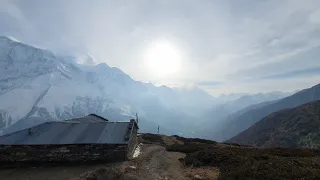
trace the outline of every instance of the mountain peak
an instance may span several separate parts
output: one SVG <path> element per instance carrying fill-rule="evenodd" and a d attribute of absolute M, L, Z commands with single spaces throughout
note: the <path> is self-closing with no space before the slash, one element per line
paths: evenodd
<path fill-rule="evenodd" d="M 0 44 L 13 44 L 11 43 L 16 42 L 18 41 L 13 41 L 13 40 L 6 36 L 0 36 Z"/>
<path fill-rule="evenodd" d="M 8 38 L 12 41 L 18 42 L 22 42 L 21 41 L 11 36 L 6 37 Z"/>
<path fill-rule="evenodd" d="M 105 63 L 100 63 L 96 65 L 96 67 L 103 68 L 108 68 L 109 70 L 110 66 L 109 66 Z"/>
<path fill-rule="evenodd" d="M 3 40 L 11 40 L 9 37 L 5 36 L 0 36 L 0 39 Z"/>
<path fill-rule="evenodd" d="M 14 43 L 19 43 L 24 44 L 22 42 L 15 38 L 11 36 L 0 36 L 0 44 L 1 42 L 4 43 L 5 41 L 6 45 L 8 42 L 9 44 Z"/>
<path fill-rule="evenodd" d="M 77 64 L 90 65 L 95 65 L 97 64 L 96 60 L 94 56 L 88 52 L 89 53 L 81 54 L 75 57 L 75 60 Z"/>

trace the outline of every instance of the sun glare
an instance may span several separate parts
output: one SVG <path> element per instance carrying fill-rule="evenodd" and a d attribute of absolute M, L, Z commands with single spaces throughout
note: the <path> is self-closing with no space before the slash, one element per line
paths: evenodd
<path fill-rule="evenodd" d="M 145 56 L 145 64 L 150 72 L 156 76 L 161 77 L 163 77 L 171 75 L 178 72 L 180 68 L 180 62 L 181 58 L 179 53 L 176 47 L 171 42 L 165 41 L 157 41 L 150 45 L 150 46 L 147 50 Z"/>

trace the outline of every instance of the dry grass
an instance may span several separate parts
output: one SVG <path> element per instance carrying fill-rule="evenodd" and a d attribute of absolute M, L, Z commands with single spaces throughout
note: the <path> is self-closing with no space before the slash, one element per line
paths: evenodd
<path fill-rule="evenodd" d="M 176 137 L 164 136 L 166 135 L 162 136 L 162 139 L 166 147 L 171 146 L 176 144 L 181 145 L 185 144 L 181 141 L 179 139 L 178 141 Z"/>
<path fill-rule="evenodd" d="M 311 179 L 320 179 L 320 150 L 314 149 L 273 148 L 262 148 L 244 147 L 237 144 L 218 143 L 211 141 L 199 139 L 185 138 L 177 136 L 171 136 L 147 135 L 146 139 L 165 146 L 168 151 L 174 151 L 186 153 L 186 157 L 180 160 L 185 166 L 187 176 L 191 178 L 197 174 L 206 179 L 239 179 L 248 180 L 259 179 L 263 180 L 298 179 L 302 179 L 306 180 Z"/>
<path fill-rule="evenodd" d="M 218 168 L 212 167 L 203 167 L 201 168 L 186 168 L 185 171 L 186 176 L 190 178 L 194 178 L 195 175 L 199 175 L 202 179 L 207 180 L 217 180 L 219 177 L 220 172 Z"/>
<path fill-rule="evenodd" d="M 146 134 L 141 134 L 140 137 L 139 141 L 141 142 L 139 143 L 147 144 L 151 144 L 164 145 L 164 143 L 162 137 L 162 136 L 154 134 L 144 133 Z"/>
<path fill-rule="evenodd" d="M 183 144 L 174 144 L 166 147 L 167 151 L 173 151 L 185 153 L 191 153 L 203 150 L 204 149 L 211 149 L 215 147 L 215 145 L 209 144 L 200 143 L 194 142 L 187 142 Z"/>
<path fill-rule="evenodd" d="M 185 164 L 190 166 L 201 167 L 205 166 L 217 167 L 221 170 L 220 179 L 297 179 L 320 179 L 320 154 L 316 151 L 304 149 L 267 149 L 245 148 L 221 148 L 217 147 L 213 149 L 209 149 L 187 154 L 185 160 Z"/>
<path fill-rule="evenodd" d="M 215 145 L 218 143 L 215 141 L 202 139 L 196 138 L 186 138 L 175 135 L 170 137 L 173 137 L 180 141 L 185 143 L 189 142 L 193 142 L 202 143 Z"/>
<path fill-rule="evenodd" d="M 269 115 L 264 118 L 246 130 L 231 139 L 230 141 L 243 144 L 247 144 L 252 145 L 258 147 L 276 147 L 297 148 L 301 148 L 305 147 L 310 148 L 320 148 L 320 101 L 315 101 L 310 103 L 304 104 L 295 108 L 287 109 L 276 112 Z"/>
<path fill-rule="evenodd" d="M 101 167 L 91 171 L 86 172 L 79 176 L 78 178 L 72 180 L 137 180 L 139 179 L 136 175 L 135 173 L 131 173 L 135 170 L 130 170 L 130 168 L 122 169 L 121 167 L 117 166 L 113 167 Z"/>

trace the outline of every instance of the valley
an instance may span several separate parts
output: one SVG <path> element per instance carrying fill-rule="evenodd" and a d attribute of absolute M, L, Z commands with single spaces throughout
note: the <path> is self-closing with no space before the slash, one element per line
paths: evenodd
<path fill-rule="evenodd" d="M 161 133 L 172 135 L 177 134 L 189 137 L 200 137 L 223 141 L 224 138 L 219 138 L 219 127 L 227 122 L 226 118 L 248 106 L 267 101 L 273 101 L 290 95 L 290 93 L 274 92 L 263 94 L 246 94 L 215 97 L 196 87 L 188 88 L 172 88 L 165 86 L 156 86 L 151 83 L 136 81 L 119 69 L 105 64 L 89 65 L 77 64 L 72 57 L 58 56 L 48 50 L 44 50 L 1 36 L 0 41 L 0 56 L 1 60 L 0 69 L 2 75 L 0 79 L 0 133 L 5 134 L 53 120 L 63 120 L 93 114 L 97 114 L 113 121 L 127 120 L 133 118 L 138 114 L 140 121 L 140 132 L 145 132 L 155 133 L 160 125 Z M 232 137 L 232 133 L 226 137 Z"/>
<path fill-rule="evenodd" d="M 107 0 L 0 0 L 0 180 L 320 180 L 320 0 L 241 0 L 131 0 L 127 1 Z"/>

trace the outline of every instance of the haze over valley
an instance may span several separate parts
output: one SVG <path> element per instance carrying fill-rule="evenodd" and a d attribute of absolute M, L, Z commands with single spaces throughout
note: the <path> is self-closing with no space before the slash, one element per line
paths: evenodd
<path fill-rule="evenodd" d="M 306 104 L 319 100 L 320 63 L 319 58 L 320 4 L 316 1 L 262 1 L 248 0 L 244 4 L 232 1 L 192 2 L 172 1 L 131 1 L 127 3 L 99 1 L 95 3 L 72 1 L 61 1 L 45 2 L 33 0 L 29 2 L 18 0 L 2 0 L 0 4 L 0 78 L 0 133 L 6 134 L 49 121 L 61 121 L 90 114 L 96 114 L 113 121 L 123 121 L 139 117 L 140 133 L 157 133 L 158 128 L 162 134 L 204 138 L 219 141 L 229 141 L 271 114 L 290 108 L 297 108 Z M 245 4 L 251 4 L 250 11 Z M 250 142 L 239 138 L 243 142 Z"/>

